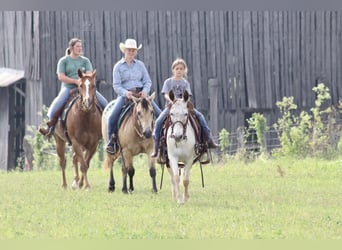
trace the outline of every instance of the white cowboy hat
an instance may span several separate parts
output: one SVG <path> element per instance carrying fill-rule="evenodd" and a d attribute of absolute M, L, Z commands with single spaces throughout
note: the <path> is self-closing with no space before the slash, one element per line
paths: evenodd
<path fill-rule="evenodd" d="M 119 45 L 120 49 L 121 50 L 123 54 L 125 52 L 123 51 L 127 48 L 135 49 L 137 50 L 141 49 L 142 45 L 141 43 L 138 48 L 137 45 L 137 44 L 136 40 L 132 39 L 126 39 L 125 43 L 122 43 L 122 41 Z"/>

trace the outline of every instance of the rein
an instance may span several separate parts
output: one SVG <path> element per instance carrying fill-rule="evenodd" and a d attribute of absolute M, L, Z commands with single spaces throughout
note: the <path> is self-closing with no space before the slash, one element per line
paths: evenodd
<path fill-rule="evenodd" d="M 135 104 L 133 108 L 133 109 L 135 120 L 136 121 L 134 125 L 134 129 L 136 133 L 137 133 L 140 138 L 144 138 L 144 136 L 141 131 L 142 129 L 142 127 L 141 122 L 136 113 L 136 105 L 138 104 Z"/>

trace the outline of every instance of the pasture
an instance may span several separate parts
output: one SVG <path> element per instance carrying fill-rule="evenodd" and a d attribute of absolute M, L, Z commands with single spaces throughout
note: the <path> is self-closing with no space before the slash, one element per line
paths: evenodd
<path fill-rule="evenodd" d="M 182 206 L 172 201 L 169 176 L 165 170 L 162 190 L 155 194 L 151 192 L 150 178 L 147 165 L 143 166 L 140 162 L 136 163 L 135 190 L 133 194 L 123 194 L 119 188 L 113 193 L 107 193 L 109 171 L 92 167 L 87 171 L 92 183 L 90 191 L 70 189 L 73 176 L 72 168 L 68 165 L 66 170 L 68 185 L 67 191 L 61 188 L 61 171 L 54 170 L 0 173 L 0 239 L 174 239 L 342 239 L 342 190 L 341 186 L 342 164 L 339 160 L 333 161 L 283 159 L 279 160 L 265 160 L 259 159 L 252 163 L 246 164 L 232 160 L 223 165 L 203 165 L 205 188 L 201 186 L 200 170 L 198 165 L 193 166 L 190 178 L 190 201 Z M 115 165 L 114 173 L 119 187 L 122 183 L 120 166 Z M 157 164 L 157 180 L 159 189 L 161 169 Z"/>

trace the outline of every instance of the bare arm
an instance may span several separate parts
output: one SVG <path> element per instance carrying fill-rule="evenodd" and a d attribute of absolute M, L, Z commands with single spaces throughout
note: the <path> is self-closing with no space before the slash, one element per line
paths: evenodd
<path fill-rule="evenodd" d="M 58 73 L 57 76 L 58 74 L 58 79 L 62 82 L 68 84 L 78 84 L 78 79 L 75 79 L 68 77 L 63 73 Z"/>

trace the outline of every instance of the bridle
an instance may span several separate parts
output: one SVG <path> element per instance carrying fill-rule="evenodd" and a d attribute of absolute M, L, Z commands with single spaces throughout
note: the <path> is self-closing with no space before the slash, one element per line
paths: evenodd
<path fill-rule="evenodd" d="M 174 126 L 178 123 L 180 123 L 183 129 L 182 140 L 186 140 L 187 139 L 186 132 L 187 127 L 189 122 L 188 123 L 189 119 L 189 115 L 188 115 L 185 122 L 183 123 L 184 122 L 177 120 L 179 121 L 171 122 L 171 133 L 170 137 L 173 138 L 175 138 L 174 133 Z"/>
<path fill-rule="evenodd" d="M 143 129 L 138 113 L 137 115 L 137 105 L 139 105 L 139 103 L 135 103 L 133 109 L 134 115 L 136 118 L 136 122 L 134 128 L 136 132 L 140 138 L 144 138 L 145 136 L 143 134 L 142 128 Z M 151 123 L 152 130 L 153 128 L 154 122 L 153 124 L 154 119 L 152 119 L 152 125 Z M 151 104 L 149 102 L 149 109 L 151 106 L 153 111 L 153 108 Z"/>

